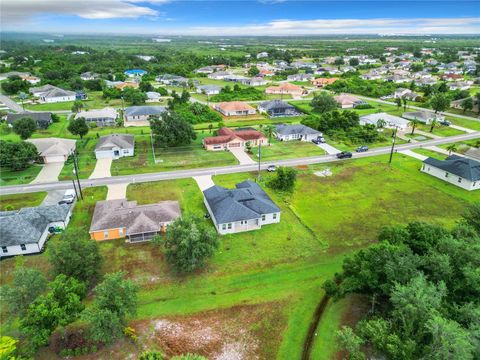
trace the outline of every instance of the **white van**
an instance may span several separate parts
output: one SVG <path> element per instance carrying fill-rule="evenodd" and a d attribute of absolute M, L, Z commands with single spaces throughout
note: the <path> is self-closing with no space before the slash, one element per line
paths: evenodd
<path fill-rule="evenodd" d="M 71 189 L 67 190 L 66 190 L 61 201 L 60 200 L 59 204 L 69 204 L 73 203 L 76 197 L 76 195 L 75 190 Z"/>

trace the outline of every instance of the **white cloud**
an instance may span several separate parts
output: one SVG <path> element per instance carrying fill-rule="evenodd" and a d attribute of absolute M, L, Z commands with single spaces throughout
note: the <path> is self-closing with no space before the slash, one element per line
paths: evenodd
<path fill-rule="evenodd" d="M 152 3 L 159 4 L 167 2 L 169 0 L 1 0 L 1 19 L 3 24 L 24 24 L 37 15 L 72 15 L 87 19 L 137 18 L 144 16 L 158 16 L 161 14 L 156 10 L 144 5 L 140 5 L 137 3 Z"/>

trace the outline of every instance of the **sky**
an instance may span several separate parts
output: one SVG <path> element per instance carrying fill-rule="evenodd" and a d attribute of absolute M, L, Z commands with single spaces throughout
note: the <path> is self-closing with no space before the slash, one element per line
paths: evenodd
<path fill-rule="evenodd" d="M 29 32 L 82 33 L 113 33 L 165 35 L 234 36 L 256 35 L 265 36 L 355 34 L 480 34 L 480 1 L 451 1 L 447 0 L 407 1 L 379 0 L 375 1 L 269 0 L 246 0 L 242 1 L 230 0 L 219 1 L 187 0 L 0 0 L 0 30 L 5 31 Z"/>

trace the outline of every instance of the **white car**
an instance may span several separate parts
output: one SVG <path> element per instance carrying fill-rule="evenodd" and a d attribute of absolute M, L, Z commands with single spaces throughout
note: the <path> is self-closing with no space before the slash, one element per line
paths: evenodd
<path fill-rule="evenodd" d="M 75 190 L 71 189 L 67 190 L 66 190 L 61 201 L 60 200 L 59 204 L 71 204 L 75 201 L 76 195 Z"/>

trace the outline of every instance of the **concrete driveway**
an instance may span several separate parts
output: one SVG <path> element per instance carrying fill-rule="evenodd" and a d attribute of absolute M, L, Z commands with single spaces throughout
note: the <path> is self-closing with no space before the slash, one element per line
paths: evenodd
<path fill-rule="evenodd" d="M 202 192 L 207 189 L 215 185 L 212 179 L 211 175 L 206 175 L 202 176 L 194 176 L 193 178 L 197 183 L 199 187 Z"/>
<path fill-rule="evenodd" d="M 94 170 L 90 176 L 89 179 L 93 179 L 111 177 L 111 173 L 110 170 L 112 162 L 112 158 L 106 158 L 102 159 L 98 159 L 95 166 Z"/>
<path fill-rule="evenodd" d="M 239 161 L 240 165 L 244 165 L 253 164 L 257 163 L 257 162 L 250 158 L 250 156 L 241 148 L 231 148 L 230 151 L 237 159 Z"/>
<path fill-rule="evenodd" d="M 43 183 L 56 182 L 64 165 L 64 163 L 62 162 L 58 162 L 56 163 L 48 163 L 44 165 L 42 169 L 37 176 L 31 183 L 33 184 L 38 183 Z"/>
<path fill-rule="evenodd" d="M 120 184 L 116 184 L 108 185 L 108 189 L 106 201 L 107 200 L 126 199 L 126 194 L 127 188 L 129 184 L 127 183 L 122 183 Z"/>
<path fill-rule="evenodd" d="M 324 143 L 319 143 L 321 144 L 316 145 L 326 151 L 326 153 L 330 155 L 331 154 L 336 154 L 341 152 L 342 151 L 328 144 Z"/>

